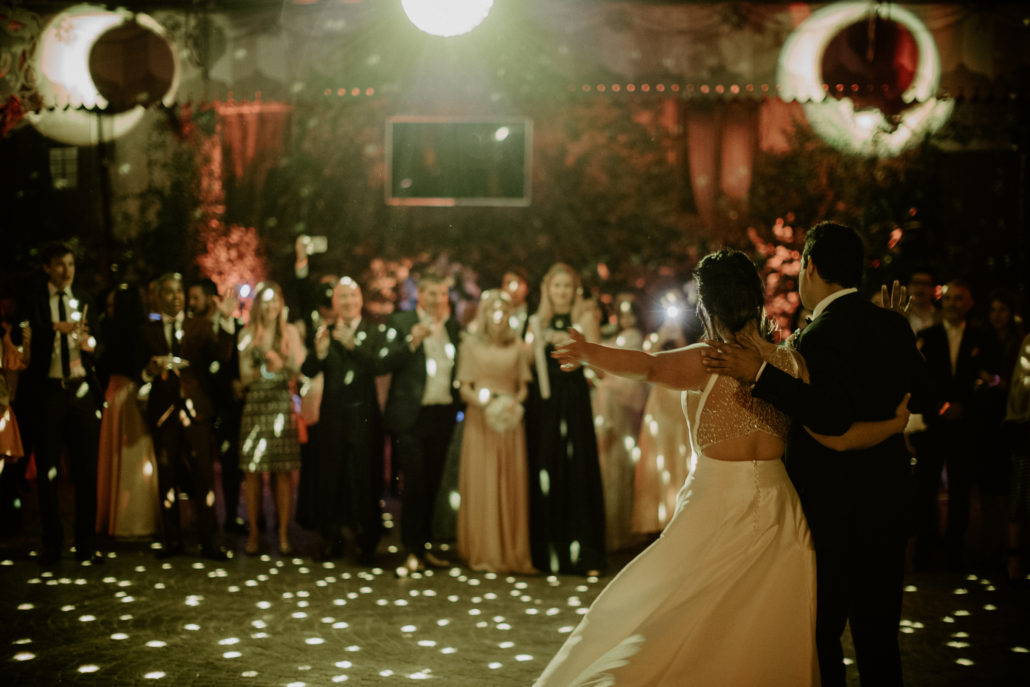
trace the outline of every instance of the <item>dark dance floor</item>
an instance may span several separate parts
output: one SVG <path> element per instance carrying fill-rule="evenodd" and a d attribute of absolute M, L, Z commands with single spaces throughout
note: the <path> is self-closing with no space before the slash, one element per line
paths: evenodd
<path fill-rule="evenodd" d="M 401 555 L 388 549 L 398 538 L 391 530 L 382 548 L 378 568 L 362 568 L 350 559 L 320 565 L 305 557 L 283 558 L 274 553 L 253 559 L 242 555 L 243 537 L 225 539 L 237 556 L 223 564 L 188 556 L 157 561 L 146 542 L 103 542 L 109 555 L 102 566 L 77 565 L 69 553 L 53 571 L 42 570 L 35 560 L 37 525 L 34 495 L 28 494 L 23 532 L 0 542 L 0 684 L 46 685 L 63 682 L 80 684 L 255 685 L 399 685 L 424 679 L 442 685 L 530 685 L 609 578 L 507 576 L 473 572 L 457 566 L 399 580 L 393 573 Z M 908 575 L 901 640 L 907 685 L 1030 685 L 1030 593 L 989 575 L 935 572 Z M 298 529 L 293 540 L 302 549 L 314 543 Z M 859 684 L 853 667 L 849 669 L 849 685 Z M 747 660 L 747 647 L 741 647 L 741 660 Z"/>

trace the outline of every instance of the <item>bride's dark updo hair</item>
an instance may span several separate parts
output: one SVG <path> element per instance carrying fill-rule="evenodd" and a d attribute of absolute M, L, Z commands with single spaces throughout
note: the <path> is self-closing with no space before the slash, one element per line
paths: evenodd
<path fill-rule="evenodd" d="M 748 256 L 742 252 L 731 249 L 723 249 L 707 255 L 699 262 L 694 271 L 698 286 L 700 315 L 709 338 L 719 338 L 714 325 L 716 321 L 727 333 L 736 333 L 750 323 L 755 323 L 761 335 L 768 336 L 768 325 L 765 315 L 764 289 L 756 268 Z"/>

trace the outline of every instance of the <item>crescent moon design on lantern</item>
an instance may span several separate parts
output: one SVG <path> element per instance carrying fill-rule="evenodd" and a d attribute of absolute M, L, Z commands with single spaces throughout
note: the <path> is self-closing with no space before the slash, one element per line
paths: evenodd
<path fill-rule="evenodd" d="M 30 59 L 36 80 L 35 85 L 45 107 L 57 109 L 28 113 L 25 118 L 41 133 L 49 138 L 72 145 L 94 145 L 101 139 L 112 140 L 130 131 L 143 117 L 145 109 L 140 106 L 115 114 L 89 112 L 78 108 L 105 108 L 108 104 L 98 91 L 90 72 L 90 50 L 105 32 L 134 19 L 138 24 L 162 37 L 166 35 L 164 28 L 148 15 L 131 13 L 123 9 L 111 11 L 95 5 L 76 5 L 57 14 L 45 26 L 39 37 L 37 46 Z M 161 99 L 164 104 L 172 105 L 179 82 L 179 64 L 173 48 L 172 53 L 175 65 L 171 86 Z"/>
<path fill-rule="evenodd" d="M 778 62 L 777 81 L 782 99 L 800 101 L 810 125 L 824 140 L 842 151 L 872 156 L 894 156 L 936 131 L 948 120 L 954 108 L 954 101 L 936 97 L 941 71 L 940 59 L 934 39 L 924 24 L 912 12 L 892 4 L 885 17 L 902 25 L 912 33 L 918 52 L 918 65 L 911 84 L 902 95 L 904 102 L 913 104 L 901 113 L 898 125 L 892 129 L 883 113 L 877 108 L 856 109 L 852 100 L 846 97 L 838 100 L 829 96 L 824 89 L 820 63 L 826 47 L 837 32 L 854 23 L 868 19 L 878 9 L 865 2 L 840 2 L 817 10 L 797 26 L 784 43 Z"/>

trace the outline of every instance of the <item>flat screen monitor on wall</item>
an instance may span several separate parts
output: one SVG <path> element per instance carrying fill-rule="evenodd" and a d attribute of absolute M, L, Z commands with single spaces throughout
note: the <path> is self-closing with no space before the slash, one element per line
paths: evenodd
<path fill-rule="evenodd" d="M 532 137 L 532 121 L 525 117 L 452 117 L 396 116 L 387 119 L 385 138 L 386 160 L 386 202 L 391 205 L 454 206 L 526 206 L 530 204 L 531 190 L 530 178 Z"/>

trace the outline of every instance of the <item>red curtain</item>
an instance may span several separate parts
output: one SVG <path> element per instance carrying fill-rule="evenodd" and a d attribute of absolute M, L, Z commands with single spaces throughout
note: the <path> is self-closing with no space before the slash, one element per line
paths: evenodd
<path fill-rule="evenodd" d="M 283 150 L 286 131 L 289 124 L 292 108 L 282 103 L 271 103 L 254 102 L 250 103 L 217 103 L 216 108 L 220 121 L 222 138 L 231 163 L 230 168 L 236 179 L 249 178 L 260 188 L 270 167 L 275 164 Z"/>
<path fill-rule="evenodd" d="M 711 109 L 695 109 L 687 107 L 686 116 L 686 126 L 690 180 L 698 213 L 704 223 L 710 227 L 714 226 L 717 173 L 718 124 L 715 111 Z"/>
<path fill-rule="evenodd" d="M 716 208 L 721 198 L 740 204 L 746 200 L 750 187 L 757 144 L 758 110 L 755 104 L 748 102 L 734 102 L 700 107 L 688 105 L 685 112 L 690 180 L 699 217 L 710 227 L 716 227 Z"/>

